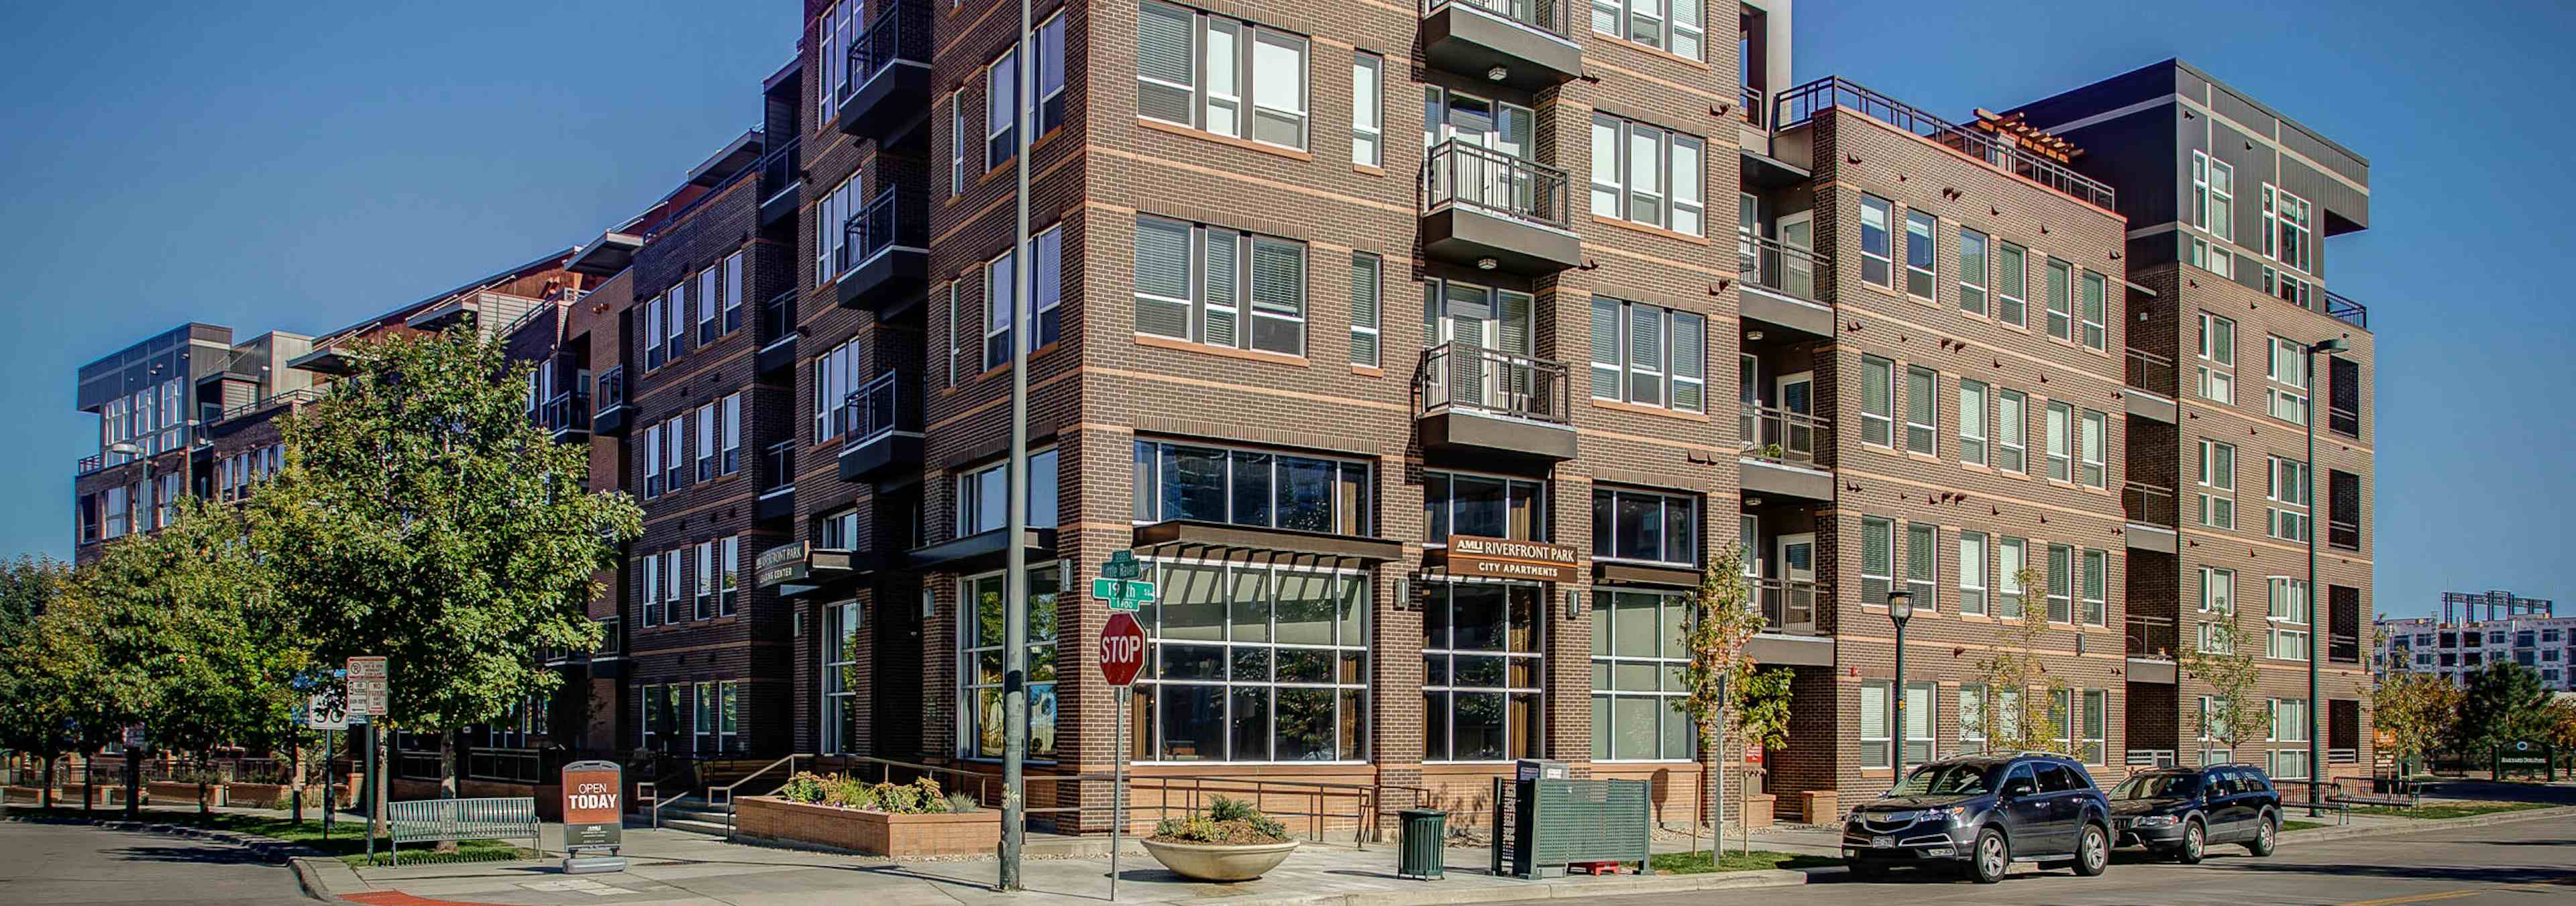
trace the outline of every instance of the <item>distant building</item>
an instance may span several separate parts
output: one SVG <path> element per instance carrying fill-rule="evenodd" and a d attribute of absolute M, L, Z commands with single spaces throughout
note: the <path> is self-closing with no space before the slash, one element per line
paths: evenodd
<path fill-rule="evenodd" d="M 2521 598 L 2509 592 L 2493 591 L 2481 593 L 2445 592 L 2443 617 L 2378 620 L 2378 671 L 2382 677 L 2395 670 L 2436 673 L 2454 681 L 2489 664 L 2509 660 L 2539 672 L 2544 684 L 2554 690 L 2576 690 L 2576 617 L 2555 617 L 2551 601 Z M 2475 617 L 2480 604 L 2490 607 L 2490 619 L 2454 620 L 2458 616 Z"/>

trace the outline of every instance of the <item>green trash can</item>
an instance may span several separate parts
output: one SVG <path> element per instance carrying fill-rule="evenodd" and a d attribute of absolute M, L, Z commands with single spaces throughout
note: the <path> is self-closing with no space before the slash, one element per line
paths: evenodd
<path fill-rule="evenodd" d="M 1446 811 L 1409 808 L 1400 812 L 1400 859 L 1397 874 L 1401 877 L 1429 880 L 1443 879 Z"/>

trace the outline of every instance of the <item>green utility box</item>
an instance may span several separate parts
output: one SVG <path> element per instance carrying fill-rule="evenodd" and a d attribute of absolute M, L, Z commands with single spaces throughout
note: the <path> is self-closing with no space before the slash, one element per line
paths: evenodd
<path fill-rule="evenodd" d="M 1519 878 L 1563 877 L 1571 863 L 1634 863 L 1639 874 L 1650 874 L 1650 785 L 1647 781 L 1552 779 L 1543 778 L 1520 780 L 1496 779 L 1494 873 Z"/>
<path fill-rule="evenodd" d="M 1400 854 L 1397 875 L 1423 880 L 1443 879 L 1446 811 L 1408 808 L 1400 813 Z"/>

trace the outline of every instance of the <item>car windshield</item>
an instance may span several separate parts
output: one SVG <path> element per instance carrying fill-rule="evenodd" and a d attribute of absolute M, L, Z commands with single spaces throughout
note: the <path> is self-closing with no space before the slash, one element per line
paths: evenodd
<path fill-rule="evenodd" d="M 2197 773 L 2178 773 L 2174 774 L 2145 774 L 2133 776 L 2117 786 L 2109 798 L 2117 800 L 2169 798 L 2190 796 L 2197 793 L 2200 785 Z"/>
<path fill-rule="evenodd" d="M 1886 797 L 1921 796 L 1977 795 L 1989 792 L 1987 777 L 1990 766 L 1966 763 L 1946 765 L 1927 765 L 1916 770 L 1887 792 Z"/>

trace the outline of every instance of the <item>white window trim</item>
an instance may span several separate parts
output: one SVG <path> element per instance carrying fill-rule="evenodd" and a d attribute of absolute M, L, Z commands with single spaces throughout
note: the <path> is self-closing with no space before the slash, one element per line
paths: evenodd
<path fill-rule="evenodd" d="M 2107 488 L 2107 450 L 2109 442 L 2107 414 L 2096 410 L 2083 409 L 2077 415 L 2077 436 L 2075 444 L 2079 465 L 2075 475 L 2078 484 L 2100 489 Z"/>
<path fill-rule="evenodd" d="M 1862 380 L 1861 385 L 1864 403 L 1860 408 L 1860 417 L 1863 428 L 1861 432 L 1863 445 L 1893 450 L 1898 448 L 1895 413 L 1898 398 L 1896 394 L 1896 363 L 1892 360 L 1864 355 L 1860 372 Z M 1886 376 L 1884 387 L 1884 397 L 1888 402 L 1890 411 L 1885 415 L 1871 413 L 1866 409 L 1865 400 L 1870 365 L 1873 361 L 1884 363 Z M 1874 421 L 1887 425 L 1887 441 L 1883 443 L 1868 440 L 1867 426 Z"/>
<path fill-rule="evenodd" d="M 1364 50 L 1355 50 L 1353 66 L 1353 164 L 1375 167 L 1383 165 L 1384 151 L 1383 122 L 1386 104 L 1385 64 L 1383 56 Z M 1374 100 L 1367 110 L 1361 110 L 1360 99 L 1364 91 Z M 1364 160 L 1361 151 L 1363 142 L 1368 151 Z M 1365 87 L 1361 84 L 1364 72 L 1368 83 Z"/>
<path fill-rule="evenodd" d="M 2001 457 L 1989 455 L 1995 469 L 2028 475 L 2027 424 L 2028 396 L 2021 391 L 1989 386 L 1995 399 L 1995 423 L 1987 432 L 1994 438 L 1993 445 L 1997 451 L 2012 450 L 2020 464 L 2018 468 L 2008 468 L 2000 464 Z M 2007 397 L 2017 399 L 2020 412 L 2014 417 L 2004 418 Z M 2009 431 L 1997 430 L 2003 426 L 2011 426 Z"/>
<path fill-rule="evenodd" d="M 2236 321 L 2203 311 L 2198 314 L 2200 333 L 2196 355 L 2202 364 L 2198 365 L 2200 376 L 2194 391 L 2204 399 L 2232 406 L 2235 377 L 2235 354 L 2239 339 Z M 2222 325 L 2227 336 L 2227 355 L 2219 357 L 2213 329 Z"/>
<path fill-rule="evenodd" d="M 1958 534 L 1957 542 L 1959 609 L 1962 614 L 1972 613 L 1982 615 L 1989 613 L 1992 605 L 1988 587 L 1993 555 L 1988 536 L 1983 532 L 1963 531 Z M 1972 569 L 1968 557 L 1973 544 L 1975 562 Z M 1973 609 L 1969 606 L 1971 591 L 1975 594 L 1975 605 Z"/>
<path fill-rule="evenodd" d="M 1985 233 L 1961 225 L 1954 239 L 1954 252 L 1959 270 L 1957 281 L 1961 310 L 1970 311 L 1965 306 L 1972 292 L 1978 300 L 1978 307 L 1969 313 L 1982 317 L 1991 312 L 1991 294 L 1988 287 L 1993 249 L 1992 239 Z M 1972 236 L 1978 249 L 1978 265 L 1972 272 L 1965 260 Z"/>
<path fill-rule="evenodd" d="M 1906 437 L 1902 447 L 1909 452 L 1938 457 L 1940 449 L 1938 442 L 1940 417 L 1939 404 L 1941 380 L 1938 370 L 1919 365 L 1908 364 L 1906 368 L 1906 391 L 1904 410 Z M 1915 422 L 1914 401 L 1920 395 L 1929 409 L 1926 422 Z M 1915 392 L 1914 377 L 1922 375 L 1928 391 L 1919 394 Z M 1927 439 L 1928 449 L 1915 449 L 1914 439 L 1918 431 Z"/>
<path fill-rule="evenodd" d="M 987 65 L 985 72 L 986 101 L 985 167 L 988 173 L 1017 155 L 1017 138 L 1013 138 L 1008 151 L 1001 151 L 994 143 L 1006 133 L 1016 128 L 1021 117 L 1017 102 L 1019 47 L 1015 42 Z M 996 118 L 997 104 L 1010 104 L 1013 108 L 1008 119 Z"/>
<path fill-rule="evenodd" d="M 983 370 L 988 371 L 1010 364 L 1015 352 L 1013 348 L 1004 348 L 997 353 L 993 341 L 1014 329 L 1018 306 L 1016 296 L 1018 285 L 1014 250 L 1007 250 L 985 262 L 983 270 L 985 275 L 982 336 Z M 1015 345 L 1019 339 L 1012 337 L 1004 341 L 1006 347 Z"/>
<path fill-rule="evenodd" d="M 1895 206 L 1892 201 L 1864 193 L 1860 199 L 1861 216 L 1855 235 L 1859 241 L 1860 257 L 1865 261 L 1875 261 L 1882 264 L 1888 276 L 1885 283 L 1870 282 L 1864 275 L 1862 284 L 1897 292 L 1897 274 L 1899 267 L 1891 256 L 1895 253 Z M 1868 229 L 1868 213 L 1874 205 L 1883 215 L 1880 230 L 1885 237 L 1886 254 L 1874 254 L 1867 250 L 1866 235 Z"/>
<path fill-rule="evenodd" d="M 2235 474 L 2237 452 L 2234 445 L 2205 438 L 2199 441 L 2199 457 L 2196 463 L 2195 482 L 2202 490 L 2199 494 L 2204 500 L 2197 515 L 2197 522 L 2206 527 L 2234 530 L 2236 523 L 2236 486 Z M 2214 469 L 2217 448 L 2226 448 L 2228 463 L 2225 469 Z M 2224 521 L 2214 518 L 2219 509 L 2211 502 L 2224 499 L 2228 504 Z"/>
<path fill-rule="evenodd" d="M 1939 280 L 1938 268 L 1940 221 L 1936 214 L 1909 207 L 1905 212 L 1906 230 L 1905 267 L 1908 277 L 1905 288 L 1906 295 L 1910 298 L 1926 302 L 1936 302 Z M 1931 263 L 1931 267 L 1919 267 L 1913 263 L 1914 255 L 1913 246 L 1917 238 L 1913 230 L 1918 217 L 1929 221 L 1929 226 L 1921 238 L 1923 242 L 1931 247 L 1926 257 Z M 1931 296 L 1912 292 L 1913 274 L 1921 274 L 1932 292 Z"/>

